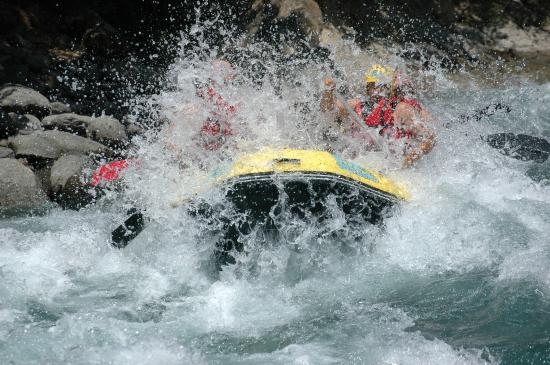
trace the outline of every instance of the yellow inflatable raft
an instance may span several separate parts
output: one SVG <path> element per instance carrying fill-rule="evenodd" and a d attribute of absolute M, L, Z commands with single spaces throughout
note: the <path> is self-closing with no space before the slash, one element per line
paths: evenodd
<path fill-rule="evenodd" d="M 263 217 L 272 216 L 285 207 L 296 213 L 303 215 L 324 215 L 327 209 L 338 207 L 347 215 L 360 215 L 371 223 L 379 223 L 391 207 L 397 203 L 409 199 L 409 193 L 401 187 L 391 181 L 378 172 L 358 165 L 344 159 L 338 155 L 323 151 L 295 149 L 265 149 L 258 152 L 243 155 L 230 164 L 218 167 L 212 174 L 215 184 L 225 189 L 225 195 L 239 211 L 243 211 L 254 217 Z"/>

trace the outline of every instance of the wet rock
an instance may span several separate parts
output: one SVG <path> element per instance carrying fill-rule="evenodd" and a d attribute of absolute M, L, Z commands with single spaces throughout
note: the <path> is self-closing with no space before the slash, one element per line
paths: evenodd
<path fill-rule="evenodd" d="M 91 154 L 93 153 L 108 156 L 112 156 L 112 151 L 107 147 L 97 142 L 65 132 L 57 131 L 37 131 L 28 135 L 20 135 L 10 138 L 9 142 L 9 146 L 14 150 L 17 157 L 26 157 L 33 166 L 38 167 L 49 164 L 54 160 L 59 158 L 62 154 Z"/>
<path fill-rule="evenodd" d="M 137 116 L 133 115 L 127 115 L 123 117 L 121 122 L 124 126 L 128 137 L 130 139 L 135 136 L 145 134 L 146 130 L 143 126 L 143 125 L 140 121 Z"/>
<path fill-rule="evenodd" d="M 8 131 L 12 133 L 7 135 L 25 134 L 29 134 L 36 130 L 41 130 L 42 128 L 40 120 L 36 117 L 30 114 L 25 114 L 23 115 L 15 113 L 7 113 L 10 121 L 9 125 L 10 127 Z"/>
<path fill-rule="evenodd" d="M 18 160 L 3 157 L 0 161 L 0 210 L 18 208 L 27 209 L 39 207 L 47 201 L 46 196 L 39 184 L 36 177 L 31 170 Z"/>
<path fill-rule="evenodd" d="M 41 186 L 43 191 L 47 193 L 51 192 L 51 190 L 50 185 L 51 187 L 50 180 L 51 170 L 52 166 L 48 165 L 37 169 L 36 168 L 33 170 Z"/>
<path fill-rule="evenodd" d="M 137 135 L 141 135 L 146 132 L 145 131 L 144 129 L 137 125 L 132 123 L 126 126 L 126 132 L 129 138 L 133 137 Z"/>
<path fill-rule="evenodd" d="M 111 146 L 118 146 L 123 145 L 128 142 L 128 137 L 122 124 L 117 119 L 108 116 L 104 116 L 96 118 L 78 115 L 73 113 L 64 113 L 66 114 L 52 115 L 47 117 L 42 120 L 42 126 L 46 129 L 55 129 L 76 134 L 80 136 L 85 136 L 101 143 Z"/>
<path fill-rule="evenodd" d="M 17 134 L 19 130 L 25 128 L 25 123 L 22 121 L 15 118 L 13 113 L 8 113 L 0 109 L 0 138 L 6 138 Z"/>
<path fill-rule="evenodd" d="M 58 144 L 47 137 L 38 132 L 28 135 L 20 135 L 10 139 L 9 145 L 15 152 L 17 157 L 27 157 L 43 159 L 55 159 L 59 158 L 62 152 Z"/>
<path fill-rule="evenodd" d="M 115 147 L 125 145 L 129 140 L 123 125 L 116 119 L 112 117 L 104 116 L 97 118 L 92 118 L 87 129 L 87 134 L 89 138 L 104 144 Z"/>
<path fill-rule="evenodd" d="M 84 116 L 72 113 L 64 113 L 62 114 L 52 115 L 45 117 L 42 121 L 42 126 L 46 129 L 55 129 L 60 131 L 72 133 L 81 136 L 87 136 L 86 130 L 90 123 L 92 118 L 87 116 Z"/>
<path fill-rule="evenodd" d="M 51 114 L 57 114 L 70 113 L 71 111 L 70 106 L 66 104 L 59 102 L 54 102 L 50 103 L 50 110 Z"/>
<path fill-rule="evenodd" d="M 247 28 L 249 36 L 258 38 L 273 37 L 276 39 L 286 30 L 282 28 L 289 28 L 288 32 L 296 34 L 303 33 L 302 39 L 309 43 L 309 47 L 315 47 L 319 45 L 319 38 L 323 30 L 326 26 L 323 20 L 323 15 L 317 2 L 313 0 L 255 0 L 251 7 L 251 13 L 254 14 L 254 19 Z"/>
<path fill-rule="evenodd" d="M 79 155 L 64 155 L 57 160 L 52 166 L 50 176 L 50 189 L 52 199 L 64 208 L 73 209 L 78 209 L 87 205 L 94 201 L 96 196 L 95 190 L 86 183 L 85 178 L 85 170 L 90 170 L 94 167 L 94 162 L 89 156 Z"/>
<path fill-rule="evenodd" d="M 97 27 L 92 29 L 88 29 L 85 33 L 82 39 L 81 45 L 86 51 L 99 56 L 104 56 L 108 54 L 111 50 L 113 44 L 113 40 L 111 36 L 107 30 Z"/>
<path fill-rule="evenodd" d="M 495 29 L 491 32 L 488 32 L 493 40 L 492 49 L 501 52 L 512 52 L 519 55 L 533 55 L 542 54 L 550 56 L 550 32 L 532 27 L 527 28 L 525 27 L 522 28 L 510 21 L 502 26 Z"/>
<path fill-rule="evenodd" d="M 26 122 L 25 131 L 30 131 L 41 130 L 43 129 L 41 123 L 40 119 L 33 115 L 29 114 L 26 114 L 22 117 L 24 117 Z"/>
<path fill-rule="evenodd" d="M 278 16 L 284 18 L 291 16 L 293 14 L 302 14 L 304 25 L 309 34 L 319 35 L 324 25 L 323 15 L 317 2 L 313 0 L 277 0 L 272 2 L 278 6 L 279 10 Z"/>
<path fill-rule="evenodd" d="M 3 158 L 11 158 L 15 157 L 14 151 L 11 149 L 7 147 L 0 147 L 0 159 Z"/>
<path fill-rule="evenodd" d="M 18 86 L 8 86 L 0 89 L 0 106 L 4 111 L 22 114 L 31 114 L 39 116 L 44 116 L 50 113 L 50 103 L 48 99 L 37 91 L 26 87 Z"/>

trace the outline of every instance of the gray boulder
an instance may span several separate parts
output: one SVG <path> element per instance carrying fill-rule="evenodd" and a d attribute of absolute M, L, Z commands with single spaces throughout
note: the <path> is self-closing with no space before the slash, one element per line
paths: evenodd
<path fill-rule="evenodd" d="M 135 136 L 139 135 L 143 135 L 146 131 L 138 120 L 137 116 L 133 115 L 127 115 L 122 118 L 122 123 L 125 127 L 126 133 L 129 139 L 130 139 Z"/>
<path fill-rule="evenodd" d="M 15 112 L 21 114 L 31 114 L 40 116 L 44 116 L 50 113 L 50 103 L 48 99 L 38 92 L 32 89 L 20 86 L 8 86 L 0 89 L 0 107 L 7 112 Z"/>
<path fill-rule="evenodd" d="M 63 114 L 52 115 L 45 117 L 42 121 L 42 126 L 46 129 L 54 129 L 75 134 L 82 136 L 86 136 L 86 130 L 91 121 L 92 117 L 78 115 L 73 113 L 61 113 Z"/>
<path fill-rule="evenodd" d="M 12 149 L 5 147 L 1 147 L 0 145 L 0 159 L 3 158 L 11 158 L 15 157 L 14 151 Z"/>
<path fill-rule="evenodd" d="M 8 130 L 9 130 L 8 136 L 10 135 L 23 134 L 29 134 L 36 130 L 41 130 L 42 128 L 41 123 L 39 119 L 33 115 L 29 114 L 19 114 L 11 112 L 12 113 L 8 113 L 9 121 L 7 125 L 9 126 Z"/>
<path fill-rule="evenodd" d="M 51 103 L 50 104 L 50 110 L 51 114 L 57 114 L 70 113 L 71 111 L 69 105 L 59 102 L 53 102 Z"/>
<path fill-rule="evenodd" d="M 316 47 L 319 43 L 319 37 L 326 26 L 323 19 L 323 15 L 318 3 L 314 0 L 256 0 L 252 2 L 250 12 L 256 16 L 247 27 L 248 35 L 254 37 L 266 22 L 273 22 L 271 15 L 274 11 L 277 13 L 277 21 L 288 19 L 295 17 L 298 21 L 298 30 L 293 29 L 292 32 L 303 32 L 306 37 L 309 41 L 309 47 Z"/>
<path fill-rule="evenodd" d="M 25 123 L 17 118 L 13 118 L 14 113 L 9 113 L 4 111 L 0 108 L 0 139 L 6 138 L 17 134 L 19 130 L 25 127 Z"/>
<path fill-rule="evenodd" d="M 52 160 L 57 159 L 64 154 L 90 154 L 94 153 L 108 156 L 112 156 L 112 150 L 105 146 L 97 142 L 78 136 L 69 133 L 58 131 L 37 131 L 27 135 L 18 135 L 9 139 L 9 146 L 14 150 L 17 157 L 25 157 L 35 166 L 48 160 Z"/>
<path fill-rule="evenodd" d="M 23 117 L 25 118 L 26 124 L 25 129 L 24 129 L 26 132 L 38 130 L 42 130 L 42 127 L 40 119 L 39 120 L 36 116 L 29 114 L 25 114 Z"/>
<path fill-rule="evenodd" d="M 30 114 L 20 114 L 12 112 L 8 113 L 4 113 L 0 112 L 2 114 L 0 117 L 0 138 L 6 138 L 15 135 L 19 133 L 29 133 L 30 131 L 43 129 L 42 128 L 40 121 L 38 118 Z"/>
<path fill-rule="evenodd" d="M 48 159 L 56 159 L 60 157 L 62 153 L 61 149 L 56 141 L 53 141 L 49 136 L 42 134 L 48 132 L 36 132 L 29 135 L 19 135 L 9 139 L 9 147 L 13 149 L 17 157 L 34 157 Z"/>
<path fill-rule="evenodd" d="M 145 132 L 145 130 L 141 127 L 136 124 L 133 124 L 133 123 L 126 126 L 126 132 L 128 136 L 130 138 L 135 136 L 144 134 Z"/>
<path fill-rule="evenodd" d="M 57 115 L 51 115 L 42 119 L 42 126 L 46 129 L 55 129 L 76 134 L 81 136 L 85 136 L 101 143 L 111 146 L 115 146 L 122 145 L 128 142 L 128 137 L 123 125 L 115 118 L 107 116 L 97 117 L 97 118 L 79 115 L 72 113 L 66 113 Z"/>
<path fill-rule="evenodd" d="M 122 145 L 128 142 L 128 138 L 124 126 L 116 119 L 112 117 L 104 116 L 97 118 L 92 118 L 87 129 L 87 136 L 92 139 L 99 142 L 112 146 Z"/>
<path fill-rule="evenodd" d="M 485 34 L 490 34 L 490 42 L 488 42 L 491 49 L 498 52 L 506 52 L 515 54 L 530 58 L 538 58 L 539 62 L 543 63 L 542 58 L 550 56 L 550 32 L 546 29 L 541 29 L 538 27 L 528 27 L 519 25 L 510 20 L 505 24 L 500 25 L 494 29 L 486 29 Z"/>
<path fill-rule="evenodd" d="M 0 210 L 21 209 L 29 209 L 36 208 L 47 202 L 47 199 L 31 169 L 27 167 L 17 160 L 3 157 L 0 161 Z"/>
<path fill-rule="evenodd" d="M 78 209 L 87 205 L 94 201 L 96 196 L 96 191 L 92 187 L 88 185 L 85 179 L 85 170 L 91 170 L 94 166 L 94 162 L 89 156 L 79 155 L 64 155 L 57 160 L 52 166 L 50 176 L 50 186 L 52 199 L 62 206 L 63 208 Z"/>

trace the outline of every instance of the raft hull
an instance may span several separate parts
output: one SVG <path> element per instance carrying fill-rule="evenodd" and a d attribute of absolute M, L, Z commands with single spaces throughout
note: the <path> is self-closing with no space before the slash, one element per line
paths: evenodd
<path fill-rule="evenodd" d="M 361 220 L 373 224 L 379 224 L 395 204 L 399 202 L 398 198 L 394 196 L 344 177 L 325 173 L 297 172 L 291 173 L 265 174 L 243 176 L 226 182 L 223 188 L 225 197 L 233 206 L 236 211 L 245 213 L 255 219 L 265 220 L 269 215 L 276 216 L 284 211 L 299 218 L 308 217 L 326 218 L 330 209 L 344 212 L 346 219 Z"/>
<path fill-rule="evenodd" d="M 397 205 L 408 198 L 408 193 L 376 171 L 363 168 L 328 152 L 320 151 L 283 149 L 285 150 L 266 150 L 253 154 L 243 156 L 230 165 L 218 168 L 214 174 L 217 197 L 223 199 L 214 203 L 210 197 L 194 205 L 193 215 L 204 217 L 216 231 L 223 233 L 216 245 L 215 259 L 219 267 L 235 262 L 231 251 L 243 251 L 247 236 L 260 228 L 267 231 L 276 231 L 287 222 L 291 222 L 297 219 L 303 220 L 308 224 L 320 224 L 335 217 L 343 217 L 348 225 L 365 224 L 379 225 L 392 213 Z"/>

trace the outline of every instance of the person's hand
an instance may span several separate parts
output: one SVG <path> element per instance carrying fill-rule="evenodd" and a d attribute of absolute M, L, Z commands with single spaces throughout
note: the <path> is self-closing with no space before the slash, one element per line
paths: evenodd
<path fill-rule="evenodd" d="M 331 91 L 335 90 L 336 86 L 334 80 L 330 77 L 325 77 L 323 80 L 323 82 L 326 88 L 327 89 Z"/>
<path fill-rule="evenodd" d="M 356 105 L 361 102 L 359 101 L 361 100 L 354 98 L 353 99 L 349 99 L 347 102 L 348 106 L 352 109 L 355 109 Z"/>
<path fill-rule="evenodd" d="M 412 150 L 404 156 L 403 164 L 402 167 L 405 168 L 409 168 L 418 160 L 419 160 L 422 155 L 422 152 L 418 150 Z"/>
<path fill-rule="evenodd" d="M 410 155 L 405 155 L 404 160 L 402 166 L 404 168 L 410 168 L 416 160 L 416 159 L 413 155 L 409 154 Z"/>

